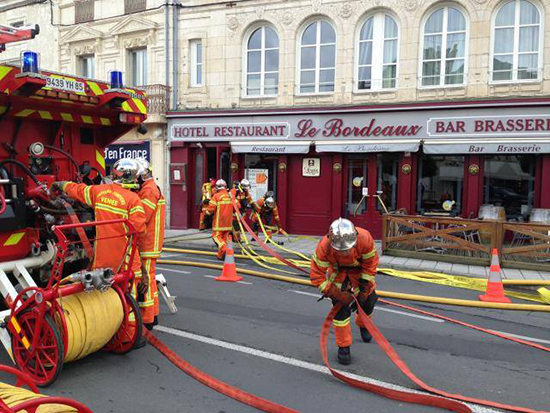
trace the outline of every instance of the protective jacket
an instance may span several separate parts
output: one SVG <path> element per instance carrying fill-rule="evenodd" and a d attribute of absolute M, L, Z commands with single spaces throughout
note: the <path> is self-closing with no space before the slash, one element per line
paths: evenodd
<path fill-rule="evenodd" d="M 358 234 L 357 244 L 351 249 L 348 255 L 338 253 L 331 247 L 329 237 L 324 237 L 319 243 L 312 258 L 310 270 L 310 277 L 313 285 L 317 286 L 322 293 L 326 293 L 332 283 L 340 288 L 345 278 L 349 276 L 352 287 L 359 287 L 359 279 L 374 282 L 378 264 L 378 253 L 371 235 L 368 231 L 361 228 L 357 228 Z"/>
<path fill-rule="evenodd" d="M 145 224 L 146 218 L 142 203 L 138 195 L 115 184 L 106 184 L 91 186 L 69 182 L 65 182 L 61 189 L 70 197 L 93 208 L 96 221 L 102 221 L 118 219 L 128 219 L 139 235 L 145 232 Z M 120 268 L 124 268 L 122 264 L 129 258 L 126 254 L 126 235 L 128 231 L 127 226 L 123 223 L 108 225 L 100 225 L 96 227 L 96 239 L 94 247 L 95 253 L 92 268 L 111 268 L 116 271 Z M 136 250 L 132 267 L 137 278 L 141 278 L 141 264 L 139 254 Z"/>
<path fill-rule="evenodd" d="M 232 227 L 233 207 L 230 196 L 226 189 L 221 189 L 214 194 L 208 205 L 206 212 L 207 215 L 213 215 L 213 231 L 231 231 Z"/>
<path fill-rule="evenodd" d="M 272 217 L 275 222 L 278 226 L 281 226 L 277 203 L 273 208 L 269 208 L 265 203 L 265 198 L 260 198 L 262 199 L 257 200 L 254 206 L 255 210 L 259 214 L 261 219 L 267 223 Z M 258 221 L 256 215 L 253 215 L 252 220 L 254 222 Z"/>
<path fill-rule="evenodd" d="M 160 190 L 152 178 L 143 183 L 138 193 L 139 197 L 143 204 L 146 220 L 146 231 L 138 237 L 138 246 L 141 258 L 156 258 L 160 257 L 161 252 L 164 239 L 165 213 L 166 202 Z"/>
<path fill-rule="evenodd" d="M 249 205 L 253 206 L 255 204 L 254 203 L 253 199 L 248 190 L 239 190 L 239 191 L 235 188 L 230 189 L 230 193 L 233 199 L 235 199 L 241 210 L 243 210 Z"/>

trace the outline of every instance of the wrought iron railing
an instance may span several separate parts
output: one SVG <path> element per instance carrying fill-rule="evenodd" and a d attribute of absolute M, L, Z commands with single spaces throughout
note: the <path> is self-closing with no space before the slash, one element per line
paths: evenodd
<path fill-rule="evenodd" d="M 148 113 L 153 114 L 160 115 L 164 115 L 170 107 L 170 94 L 171 88 L 165 85 L 159 84 L 153 84 L 139 87 L 145 91 L 147 95 L 147 99 Z"/>

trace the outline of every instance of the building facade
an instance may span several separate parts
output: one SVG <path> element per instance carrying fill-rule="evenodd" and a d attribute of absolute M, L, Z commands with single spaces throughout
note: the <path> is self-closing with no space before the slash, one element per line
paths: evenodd
<path fill-rule="evenodd" d="M 550 196 L 541 189 L 550 184 L 550 125 L 549 4 L 535 0 L 381 1 L 259 1 L 255 0 L 224 3 L 187 2 L 179 13 L 181 47 L 178 110 L 168 112 L 171 153 L 170 180 L 172 202 L 186 207 L 171 210 L 172 227 L 196 227 L 201 183 L 213 176 L 229 180 L 253 178 L 256 197 L 271 189 L 276 195 L 287 231 L 296 233 L 323 234 L 334 217 L 346 216 L 380 236 L 383 209 L 413 213 L 477 218 L 485 203 L 502 207 L 507 219 L 528 220 L 533 208 L 550 208 Z"/>

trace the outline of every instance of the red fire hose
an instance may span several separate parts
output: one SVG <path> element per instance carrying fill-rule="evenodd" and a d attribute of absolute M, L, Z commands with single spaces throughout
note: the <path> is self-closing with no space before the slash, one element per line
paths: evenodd
<path fill-rule="evenodd" d="M 411 403 L 416 403 L 440 407 L 444 408 L 451 411 L 462 412 L 472 412 L 466 405 L 455 401 L 467 402 L 516 412 L 531 413 L 550 413 L 501 403 L 468 397 L 457 394 L 452 394 L 435 388 L 428 385 L 415 375 L 398 355 L 394 349 L 366 314 L 357 301 L 358 316 L 376 342 L 384 351 L 390 359 L 408 378 L 425 391 L 444 397 L 449 399 L 444 399 L 428 395 L 415 395 L 405 392 L 389 391 L 383 387 L 381 392 L 376 386 L 355 380 L 333 370 L 328 362 L 327 349 L 327 345 L 328 337 L 333 318 L 340 308 L 339 304 L 333 307 L 327 316 L 323 324 L 321 335 L 321 350 L 324 362 L 334 376 L 352 386 L 368 391 L 374 392 L 383 396 Z"/>
<path fill-rule="evenodd" d="M 1 215 L 5 212 L 7 203 L 6 202 L 6 201 L 3 188 L 0 187 L 0 215 Z"/>

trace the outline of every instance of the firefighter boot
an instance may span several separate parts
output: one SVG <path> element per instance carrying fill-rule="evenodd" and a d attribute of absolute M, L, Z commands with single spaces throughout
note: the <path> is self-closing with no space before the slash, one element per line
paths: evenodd
<path fill-rule="evenodd" d="M 343 365 L 349 365 L 351 362 L 351 357 L 350 348 L 349 346 L 347 347 L 339 347 L 338 352 L 338 362 Z"/>
<path fill-rule="evenodd" d="M 372 338 L 372 336 L 366 328 L 361 327 L 360 330 L 361 337 L 364 342 L 369 343 L 371 342 Z"/>

